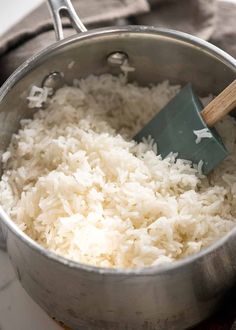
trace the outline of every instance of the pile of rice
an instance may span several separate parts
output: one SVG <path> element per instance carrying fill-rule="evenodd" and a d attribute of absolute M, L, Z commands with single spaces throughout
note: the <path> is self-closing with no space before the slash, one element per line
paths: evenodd
<path fill-rule="evenodd" d="M 9 147 L 2 157 L 4 172 L 0 185 L 0 201 L 5 210 L 23 231 L 44 247 L 72 260 L 103 267 L 132 268 L 149 266 L 174 261 L 199 251 L 224 235 L 234 227 L 236 222 L 236 120 L 228 117 L 216 126 L 231 155 L 207 178 L 187 161 L 178 159 L 173 154 L 164 159 L 156 155 L 155 146 L 150 139 L 144 143 L 138 144 L 131 139 L 148 120 L 166 104 L 179 91 L 179 86 L 171 86 L 167 82 L 148 88 L 126 83 L 124 78 L 103 75 L 99 77 L 91 76 L 84 80 L 76 81 L 76 87 L 65 87 L 59 90 L 50 101 L 46 110 L 40 110 L 35 113 L 33 120 L 25 119 L 21 121 L 21 129 L 13 137 Z"/>

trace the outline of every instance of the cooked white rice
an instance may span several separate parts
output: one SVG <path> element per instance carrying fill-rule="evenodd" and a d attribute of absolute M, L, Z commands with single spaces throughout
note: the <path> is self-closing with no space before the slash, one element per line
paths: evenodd
<path fill-rule="evenodd" d="M 216 126 L 231 154 L 207 179 L 199 174 L 202 163 L 193 168 L 187 160 L 175 159 L 177 155 L 171 154 L 164 160 L 154 152 L 155 146 L 150 138 L 144 143 L 137 144 L 130 139 L 140 128 L 174 96 L 180 88 L 166 82 L 150 88 L 139 87 L 133 84 L 126 84 L 122 77 L 118 78 L 108 75 L 99 77 L 91 76 L 77 83 L 80 87 L 65 87 L 59 90 L 52 99 L 47 109 L 38 111 L 32 120 L 26 119 L 21 121 L 21 128 L 17 134 L 13 136 L 12 141 L 2 160 L 5 169 L 0 185 L 0 200 L 5 210 L 23 231 L 44 247 L 72 260 L 103 267 L 136 268 L 174 261 L 199 251 L 224 235 L 235 226 L 236 208 L 236 122 L 228 117 Z"/>
<path fill-rule="evenodd" d="M 193 132 L 196 136 L 196 141 L 195 139 L 196 144 L 199 144 L 200 143 L 202 139 L 207 138 L 213 138 L 213 136 L 209 129 L 207 128 L 202 128 L 204 129 L 197 130 L 193 130 Z"/>

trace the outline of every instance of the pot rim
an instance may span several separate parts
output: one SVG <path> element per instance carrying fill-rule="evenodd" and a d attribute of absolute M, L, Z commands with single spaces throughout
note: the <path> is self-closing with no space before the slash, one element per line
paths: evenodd
<path fill-rule="evenodd" d="M 46 58 L 56 50 L 60 49 L 69 44 L 72 44 L 81 40 L 96 38 L 100 36 L 109 35 L 120 33 L 159 35 L 185 42 L 193 46 L 198 47 L 200 51 L 204 51 L 218 58 L 227 66 L 232 68 L 236 76 L 236 60 L 232 56 L 210 43 L 199 38 L 186 33 L 170 29 L 145 26 L 133 26 L 114 27 L 94 29 L 80 34 L 76 34 L 55 43 L 49 46 L 27 60 L 14 71 L 0 89 L 0 103 L 7 94 L 21 78 L 22 78 L 38 64 Z M 236 235 L 236 227 L 214 243 L 208 247 L 193 255 L 188 256 L 178 261 L 168 264 L 133 269 L 109 268 L 99 267 L 85 264 L 70 260 L 55 253 L 45 248 L 36 242 L 23 232 L 18 227 L 10 218 L 0 205 L 0 219 L 9 230 L 27 245 L 45 258 L 48 258 L 57 263 L 76 269 L 106 275 L 157 275 L 161 275 L 165 273 L 170 273 L 191 263 L 199 261 L 202 258 L 220 248 L 229 241 L 232 237 Z"/>

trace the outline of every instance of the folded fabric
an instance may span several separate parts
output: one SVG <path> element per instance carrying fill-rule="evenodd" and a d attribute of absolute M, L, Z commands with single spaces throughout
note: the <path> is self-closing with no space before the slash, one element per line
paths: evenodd
<path fill-rule="evenodd" d="M 123 18 L 131 15 L 135 15 L 146 12 L 150 10 L 147 0 L 81 0 L 72 0 L 74 6 L 85 25 L 101 25 L 115 20 L 116 19 Z M 33 37 L 43 32 L 53 29 L 53 24 L 49 9 L 45 2 L 27 16 L 4 35 L 0 39 L 0 55 L 24 41 Z M 63 19 L 64 25 L 69 26 L 67 19 Z"/>
<path fill-rule="evenodd" d="M 213 32 L 209 40 L 211 42 L 224 50 L 234 57 L 236 58 L 236 1 L 228 0 L 219 0 L 217 4 L 216 16 L 215 21 L 215 27 Z"/>
<path fill-rule="evenodd" d="M 137 16 L 137 24 L 151 25 L 170 28 L 186 32 L 200 37 L 204 39 L 208 39 L 212 34 L 214 30 L 215 26 L 216 15 L 217 7 L 217 0 L 176 0 L 178 1 L 170 0 L 151 0 L 152 8 L 151 13 Z"/>

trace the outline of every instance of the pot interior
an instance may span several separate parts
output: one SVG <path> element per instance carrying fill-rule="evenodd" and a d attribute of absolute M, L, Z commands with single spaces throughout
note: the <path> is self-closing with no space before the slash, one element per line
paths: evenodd
<path fill-rule="evenodd" d="M 109 65 L 107 59 L 110 54 L 118 51 L 124 53 L 128 56 L 129 64 L 136 69 L 129 74 L 129 80 L 137 82 L 141 85 L 147 85 L 168 79 L 171 83 L 183 85 L 190 81 L 199 95 L 204 96 L 218 93 L 236 77 L 236 63 L 231 57 L 215 48 L 207 46 L 205 42 L 198 41 L 193 37 L 178 33 L 142 27 L 130 27 L 121 29 L 99 30 L 74 36 L 52 46 L 22 66 L 8 81 L 1 90 L 0 97 L 1 101 L 0 106 L 0 157 L 8 145 L 12 135 L 19 127 L 19 119 L 31 117 L 36 110 L 27 108 L 27 96 L 32 85 L 41 86 L 46 76 L 53 72 L 60 72 L 63 76 L 63 83 L 71 85 L 74 79 L 79 79 L 92 74 L 99 75 L 104 73 L 121 74 L 120 68 Z"/>

